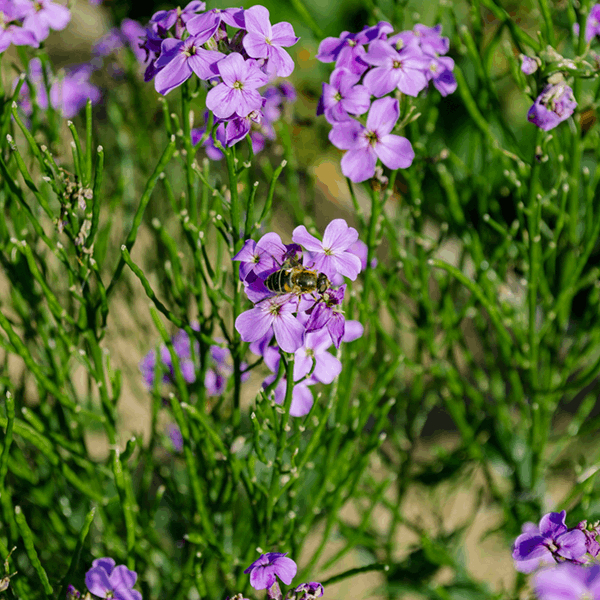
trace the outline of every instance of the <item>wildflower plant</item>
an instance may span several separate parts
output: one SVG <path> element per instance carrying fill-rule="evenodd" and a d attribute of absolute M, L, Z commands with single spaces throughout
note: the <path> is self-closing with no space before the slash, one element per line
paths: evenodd
<path fill-rule="evenodd" d="M 306 600 L 357 595 L 356 578 L 393 599 L 408 593 L 430 597 L 518 598 L 529 588 L 539 597 L 598 595 L 597 391 L 600 384 L 598 254 L 598 8 L 585 1 L 563 7 L 543 0 L 531 5 L 535 30 L 501 0 L 439 3 L 419 15 L 423 3 L 368 2 L 363 29 L 349 33 L 298 1 L 219 9 L 196 0 L 179 7 L 165 4 L 144 24 L 125 19 L 125 8 L 99 3 L 92 9 L 115 19 L 90 48 L 91 63 L 57 69 L 54 49 L 65 43 L 77 6 L 43 0 L 0 1 L 0 432 L 0 554 L 5 564 L 0 590 L 7 598 L 244 599 Z M 488 507 L 499 517 L 488 534 L 513 566 L 504 580 L 482 583 L 475 559 L 486 551 L 463 551 Z M 441 426 L 453 436 L 448 445 L 431 439 Z M 552 487 L 558 471 L 569 481 L 566 492 Z M 449 510 L 467 495 L 472 510 Z"/>

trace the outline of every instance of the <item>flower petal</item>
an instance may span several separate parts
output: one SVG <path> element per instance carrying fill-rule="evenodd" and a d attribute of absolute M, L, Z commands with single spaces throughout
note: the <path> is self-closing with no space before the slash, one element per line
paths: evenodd
<path fill-rule="evenodd" d="M 244 37 L 242 41 L 244 48 L 250 57 L 255 58 L 267 58 L 269 54 L 269 47 L 263 35 L 248 32 Z"/>
<path fill-rule="evenodd" d="M 291 24 L 287 22 L 281 22 L 273 25 L 272 30 L 271 42 L 276 45 L 284 47 L 288 47 L 293 45 L 300 39 L 296 36 Z"/>
<path fill-rule="evenodd" d="M 65 28 L 71 19 L 71 14 L 68 8 L 64 6 L 51 2 L 45 4 L 43 9 L 41 12 L 46 23 L 54 30 L 61 30 Z"/>
<path fill-rule="evenodd" d="M 293 72 L 295 65 L 293 60 L 287 51 L 275 46 L 271 46 L 269 54 L 269 63 L 271 72 L 273 71 L 280 77 L 288 77 Z"/>
<path fill-rule="evenodd" d="M 371 146 L 355 150 L 349 150 L 342 158 L 341 163 L 342 173 L 352 181 L 356 183 L 364 181 L 374 176 L 377 157 L 376 153 Z"/>
<path fill-rule="evenodd" d="M 304 341 L 305 328 L 299 321 L 288 312 L 282 312 L 273 320 L 273 330 L 278 344 L 283 351 L 293 353 L 301 347 Z M 246 341 L 253 341 L 251 340 L 243 340 Z"/>
<path fill-rule="evenodd" d="M 363 82 L 369 91 L 376 97 L 381 97 L 395 89 L 397 85 L 398 75 L 398 70 L 393 69 L 391 70 L 384 67 L 376 67 L 366 73 Z"/>
<path fill-rule="evenodd" d="M 250 573 L 250 583 L 253 588 L 257 590 L 267 589 L 276 582 L 276 578 L 270 565 L 265 567 L 258 567 L 253 569 Z"/>
<path fill-rule="evenodd" d="M 377 132 L 379 138 L 390 133 L 393 129 L 399 117 L 399 104 L 397 99 L 389 97 L 385 97 L 374 101 L 370 109 L 367 119 L 367 130 Z"/>
<path fill-rule="evenodd" d="M 308 232 L 305 226 L 303 225 L 297 227 L 293 230 L 292 241 L 304 247 L 308 252 L 316 252 L 323 253 L 323 248 L 322 243 L 318 239 Z"/>
<path fill-rule="evenodd" d="M 411 144 L 409 140 L 401 136 L 391 134 L 383 137 L 375 147 L 375 151 L 385 166 L 393 170 L 401 168 L 407 168 L 412 164 L 415 154 Z"/>
<path fill-rule="evenodd" d="M 298 417 L 303 416 L 309 413 L 312 407 L 314 400 L 312 393 L 306 384 L 302 383 L 294 387 L 292 394 L 292 402 L 290 408 L 290 416 Z M 293 575 L 289 576 L 291 570 L 283 574 L 278 571 L 276 572 L 285 584 L 289 585 L 296 573 L 296 568 L 294 568 Z"/>
<path fill-rule="evenodd" d="M 132 588 L 137 579 L 137 574 L 133 571 L 129 570 L 125 565 L 119 565 L 114 569 L 109 577 L 112 589 L 115 591 L 119 591 Z"/>
<path fill-rule="evenodd" d="M 316 366 L 313 375 L 318 381 L 325 384 L 330 384 L 341 373 L 342 365 L 338 359 L 328 352 L 323 352 L 318 357 Z"/>
<path fill-rule="evenodd" d="M 235 111 L 236 103 L 234 102 L 235 94 L 234 95 L 235 90 L 221 82 L 220 84 L 208 91 L 206 99 L 206 107 L 210 110 L 219 118 L 225 119 L 231 116 Z M 220 64 L 224 61 L 220 61 Z"/>
<path fill-rule="evenodd" d="M 348 226 L 345 220 L 340 218 L 332 220 L 326 227 L 323 238 L 323 248 L 326 248 L 332 251 L 335 255 L 346 250 L 347 249 L 358 240 L 358 233 L 356 229 Z"/>
<path fill-rule="evenodd" d="M 250 33 L 255 33 L 260 34 L 267 38 L 272 38 L 272 28 L 270 22 L 270 18 L 268 9 L 260 5 L 256 5 L 248 9 L 244 12 L 246 30 Z"/>
<path fill-rule="evenodd" d="M 259 307 L 251 309 L 240 314 L 235 321 L 236 330 L 240 333 L 241 340 L 251 342 L 258 340 L 264 336 L 272 325 L 274 317 L 270 314 Z"/>
<path fill-rule="evenodd" d="M 344 150 L 352 150 L 364 148 L 368 145 L 368 140 L 364 137 L 365 127 L 355 119 L 349 119 L 334 124 L 328 136 L 331 143 L 338 148 Z"/>
<path fill-rule="evenodd" d="M 111 590 L 111 586 L 108 573 L 104 568 L 99 566 L 100 567 L 93 567 L 86 572 L 85 579 L 86 586 L 91 593 L 102 598 L 106 597 L 107 592 Z"/>
<path fill-rule="evenodd" d="M 334 267 L 337 273 L 349 278 L 354 281 L 361 270 L 360 258 L 349 252 L 344 252 L 334 257 L 329 257 L 333 262 Z"/>
<path fill-rule="evenodd" d="M 218 63 L 219 71 L 224 83 L 230 87 L 232 87 L 236 81 L 244 79 L 244 75 L 247 71 L 246 62 L 240 53 L 232 53 Z"/>
<path fill-rule="evenodd" d="M 172 90 L 180 85 L 192 75 L 192 70 L 186 58 L 183 54 L 178 54 L 169 64 L 158 73 L 155 78 L 155 87 L 156 91 L 163 95 L 167 94 Z"/>

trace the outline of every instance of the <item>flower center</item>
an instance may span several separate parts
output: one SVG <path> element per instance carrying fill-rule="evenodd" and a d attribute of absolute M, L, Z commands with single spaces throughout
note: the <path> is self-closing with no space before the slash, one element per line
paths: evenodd
<path fill-rule="evenodd" d="M 314 349 L 310 348 L 306 348 L 305 352 L 307 357 L 312 358 L 314 357 Z"/>
<path fill-rule="evenodd" d="M 244 87 L 244 85 L 242 81 L 236 80 L 233 85 L 232 87 L 235 89 L 242 90 Z"/>
<path fill-rule="evenodd" d="M 350 40 L 349 39 L 348 44 L 351 47 L 355 47 L 357 45 L 355 40 Z"/>
<path fill-rule="evenodd" d="M 373 131 L 367 131 L 366 133 L 366 137 L 368 141 L 369 144 L 373 146 L 379 142 L 379 140 L 377 132 Z"/>
<path fill-rule="evenodd" d="M 397 51 L 401 50 L 404 46 L 404 42 L 402 39 L 398 39 L 395 45 Z"/>
<path fill-rule="evenodd" d="M 437 71 L 437 65 L 435 63 L 431 63 L 429 68 L 432 73 L 436 73 Z"/>
<path fill-rule="evenodd" d="M 280 313 L 281 309 L 281 305 L 279 304 L 271 304 L 269 308 L 269 312 L 273 317 L 277 317 Z"/>
<path fill-rule="evenodd" d="M 402 61 L 398 60 L 394 60 L 392 66 L 395 70 L 396 69 L 402 68 Z"/>
<path fill-rule="evenodd" d="M 323 250 L 324 254 L 329 256 L 333 256 L 334 254 L 333 250 L 330 248 L 323 248 Z"/>
<path fill-rule="evenodd" d="M 272 46 L 272 43 L 270 39 L 269 38 L 265 38 L 266 45 L 267 44 Z"/>
<path fill-rule="evenodd" d="M 343 98 L 340 92 L 339 91 L 335 94 L 334 99 L 336 102 L 340 102 Z"/>
<path fill-rule="evenodd" d="M 43 7 L 40 1 L 34 1 L 34 8 L 37 12 L 38 11 L 42 10 Z"/>

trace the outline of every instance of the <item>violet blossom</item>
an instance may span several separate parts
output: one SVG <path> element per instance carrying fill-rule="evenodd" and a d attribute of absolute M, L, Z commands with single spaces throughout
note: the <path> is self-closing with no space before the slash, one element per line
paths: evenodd
<path fill-rule="evenodd" d="M 373 102 L 367 118 L 366 127 L 352 119 L 336 123 L 329 134 L 329 138 L 333 145 L 344 150 L 348 150 L 341 160 L 342 173 L 354 182 L 362 182 L 374 176 L 377 158 L 381 159 L 382 163 L 390 169 L 408 168 L 414 159 L 414 153 L 411 143 L 405 138 L 391 133 L 399 117 L 399 105 L 396 99 L 387 96 Z"/>
<path fill-rule="evenodd" d="M 344 68 L 337 68 L 332 72 L 329 84 L 323 82 L 323 88 L 317 111 L 317 115 L 325 114 L 326 119 L 331 123 L 348 119 L 350 114 L 361 115 L 368 111 L 370 104 L 370 91 L 363 85 L 357 85 L 360 76 Z"/>
<path fill-rule="evenodd" d="M 256 89 L 267 83 L 268 77 L 260 71 L 255 61 L 251 59 L 246 60 L 238 53 L 232 53 L 217 63 L 217 69 L 222 78 L 222 82 L 208 92 L 205 105 L 219 118 L 228 118 L 235 114 L 241 117 L 246 116 L 254 110 L 259 110 L 262 106 L 262 98 Z"/>
<path fill-rule="evenodd" d="M 286 556 L 287 553 L 282 553 L 272 552 L 263 554 L 246 569 L 244 571 L 245 574 L 250 574 L 250 584 L 254 589 L 259 590 L 270 588 L 277 581 L 275 577 L 279 577 L 287 586 L 291 583 L 297 572 L 297 567 L 295 562 Z"/>
<path fill-rule="evenodd" d="M 62 30 L 66 27 L 70 20 L 71 16 L 69 9 L 65 6 L 50 0 L 21 0 L 22 3 L 31 7 L 24 18 L 23 25 L 24 29 L 31 31 L 35 36 L 38 42 L 45 40 L 49 36 L 50 29 L 57 30 Z"/>
<path fill-rule="evenodd" d="M 536 574 L 534 581 L 534 589 L 539 600 L 600 600 L 600 565 L 596 564 L 588 567 L 567 563 L 563 563 L 549 569 L 545 569 Z"/>
<path fill-rule="evenodd" d="M 519 57 L 521 61 L 521 71 L 526 75 L 530 75 L 537 71 L 538 67 L 541 66 L 541 62 L 539 58 L 533 56 L 533 58 L 523 54 L 520 54 Z"/>
<path fill-rule="evenodd" d="M 295 382 L 309 374 L 313 368 L 313 360 L 314 362 L 314 370 L 311 375 L 320 383 L 329 384 L 341 373 L 342 365 L 339 360 L 326 350 L 332 346 L 332 340 L 327 330 L 321 329 L 314 332 L 310 332 L 306 334 L 304 344 L 295 353 L 295 357 L 293 375 Z"/>
<path fill-rule="evenodd" d="M 115 561 L 111 558 L 107 557 L 97 559 L 93 561 L 91 569 L 87 571 L 85 578 L 86 586 L 91 593 L 100 598 L 112 598 L 115 600 L 142 600 L 142 596 L 140 592 L 132 589 L 137 579 L 137 574 L 129 569 L 124 565 L 115 566 Z"/>
<path fill-rule="evenodd" d="M 296 597 L 296 600 L 315 600 L 323 596 L 324 592 L 323 586 L 317 582 L 310 582 L 301 584 L 295 588 L 294 593 Z"/>
<path fill-rule="evenodd" d="M 581 561 L 586 553 L 586 537 L 580 529 L 568 529 L 565 523 L 566 511 L 564 510 L 559 513 L 548 513 L 540 519 L 539 529 L 529 528 L 527 532 L 521 534 L 514 542 L 512 554 L 517 570 L 532 568 L 534 558 L 548 562 L 552 560 L 564 559 L 574 561 Z"/>
<path fill-rule="evenodd" d="M 528 120 L 543 130 L 548 131 L 554 128 L 572 115 L 577 105 L 573 94 L 573 90 L 563 82 L 547 85 L 531 107 L 527 116 Z"/>
<path fill-rule="evenodd" d="M 293 232 L 292 240 L 306 249 L 314 260 L 310 268 L 323 272 L 331 279 L 337 273 L 355 280 L 361 269 L 360 258 L 347 250 L 358 240 L 358 232 L 353 228 L 348 226 L 344 219 L 335 219 L 330 222 L 325 230 L 322 242 L 308 232 L 303 225 L 296 227 Z"/>
<path fill-rule="evenodd" d="M 295 35 L 292 25 L 286 22 L 281 22 L 271 26 L 269 18 L 269 10 L 262 6 L 256 5 L 244 11 L 245 25 L 247 32 L 243 39 L 243 47 L 251 58 L 264 58 L 268 60 L 266 67 L 269 74 L 274 74 L 280 77 L 287 77 L 294 71 L 294 63 L 289 54 L 282 48 L 294 45 L 299 39 Z"/>

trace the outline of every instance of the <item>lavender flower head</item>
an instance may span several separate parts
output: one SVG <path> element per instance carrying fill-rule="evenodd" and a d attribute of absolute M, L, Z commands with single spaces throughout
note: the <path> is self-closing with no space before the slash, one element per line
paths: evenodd
<path fill-rule="evenodd" d="M 250 583 L 254 589 L 259 590 L 270 588 L 277 581 L 277 577 L 287 585 L 291 583 L 297 572 L 297 567 L 295 562 L 291 559 L 286 557 L 286 553 L 280 553 L 272 552 L 263 554 L 246 569 L 244 571 L 245 574 L 250 574 Z"/>
<path fill-rule="evenodd" d="M 529 111 L 527 119 L 545 131 L 549 131 L 571 116 L 577 106 L 572 90 L 566 83 L 548 84 L 536 99 Z"/>
<path fill-rule="evenodd" d="M 115 561 L 111 558 L 107 557 L 97 559 L 93 561 L 91 569 L 87 571 L 85 578 L 87 588 L 91 593 L 100 598 L 112 598 L 115 600 L 142 600 L 142 596 L 140 592 L 132 589 L 137 579 L 137 574 L 129 569 L 124 565 L 115 566 Z"/>
<path fill-rule="evenodd" d="M 590 567 L 585 567 L 569 563 L 563 563 L 552 568 L 543 570 L 536 574 L 534 581 L 534 586 L 537 597 L 541 600 L 600 600 L 600 565 L 596 564 Z"/>
<path fill-rule="evenodd" d="M 539 524 L 539 528 L 530 527 L 515 540 L 512 556 L 515 561 L 515 568 L 519 571 L 528 573 L 533 571 L 541 565 L 562 560 L 567 560 L 575 562 L 585 562 L 584 558 L 587 552 L 586 535 L 579 529 L 568 529 L 565 523 L 566 511 L 558 513 L 549 513 L 543 516 Z"/>
<path fill-rule="evenodd" d="M 523 54 L 520 54 L 519 57 L 521 61 L 521 70 L 524 74 L 529 75 L 533 74 L 538 68 L 541 64 L 540 58 L 534 57 L 533 58 Z"/>

